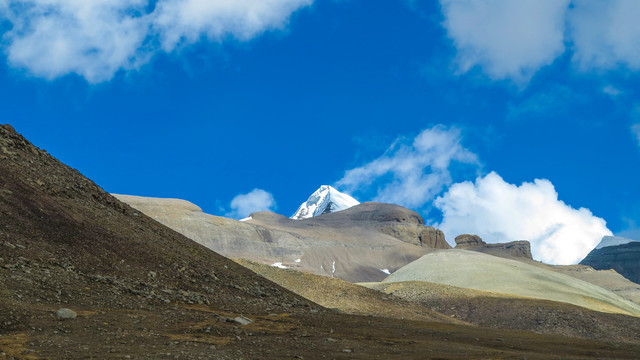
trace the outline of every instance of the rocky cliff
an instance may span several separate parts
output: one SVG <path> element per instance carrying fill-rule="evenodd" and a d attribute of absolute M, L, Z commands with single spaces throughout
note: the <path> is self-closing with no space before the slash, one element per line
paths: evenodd
<path fill-rule="evenodd" d="M 640 283 L 640 242 L 629 242 L 629 243 L 613 246 L 608 246 L 592 250 L 579 264 L 590 266 L 598 270 L 605 270 L 612 269 L 619 273 L 628 279 L 636 283 Z"/>
<path fill-rule="evenodd" d="M 528 241 L 514 241 L 506 243 L 488 244 L 476 235 L 463 234 L 456 237 L 455 240 L 456 244 L 455 249 L 463 249 L 476 251 L 502 257 L 510 257 L 532 259 L 530 244 Z"/>

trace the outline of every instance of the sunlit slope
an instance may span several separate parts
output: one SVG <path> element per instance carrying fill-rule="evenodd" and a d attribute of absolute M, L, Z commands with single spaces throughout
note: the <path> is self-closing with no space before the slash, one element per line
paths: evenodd
<path fill-rule="evenodd" d="M 458 320 L 433 311 L 421 305 L 404 300 L 400 298 L 386 295 L 382 292 L 366 288 L 337 278 L 324 276 L 288 269 L 283 269 L 247 260 L 235 259 L 235 261 L 262 276 L 314 302 L 327 308 L 334 308 L 346 313 L 359 315 L 380 316 L 384 317 L 450 323 L 463 323 Z"/>
<path fill-rule="evenodd" d="M 613 313 L 619 313 L 640 316 L 640 306 L 633 303 L 605 289 L 578 279 L 559 273 L 517 261 L 466 250 L 442 250 L 428 254 L 398 270 L 386 278 L 383 282 L 424 281 L 526 297 L 563 302 L 595 310 Z"/>

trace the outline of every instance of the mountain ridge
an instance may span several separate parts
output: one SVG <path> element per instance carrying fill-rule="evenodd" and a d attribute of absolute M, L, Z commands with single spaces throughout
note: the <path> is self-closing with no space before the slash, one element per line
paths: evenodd
<path fill-rule="evenodd" d="M 613 237 L 609 238 L 604 237 L 598 247 L 594 248 L 579 264 L 590 266 L 598 270 L 607 270 L 612 269 L 631 281 L 636 283 L 640 283 L 640 241 L 630 239 Z"/>

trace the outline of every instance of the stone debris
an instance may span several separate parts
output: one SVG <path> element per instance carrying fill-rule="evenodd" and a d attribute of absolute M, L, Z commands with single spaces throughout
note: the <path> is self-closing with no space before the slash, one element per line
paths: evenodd
<path fill-rule="evenodd" d="M 238 316 L 233 319 L 233 321 L 239 324 L 243 325 L 247 325 L 252 323 L 254 322 L 250 319 L 246 317 L 242 316 Z"/>
<path fill-rule="evenodd" d="M 77 316 L 76 312 L 70 309 L 66 308 L 62 308 L 58 310 L 57 309 L 56 315 L 58 318 L 62 320 L 75 319 Z"/>

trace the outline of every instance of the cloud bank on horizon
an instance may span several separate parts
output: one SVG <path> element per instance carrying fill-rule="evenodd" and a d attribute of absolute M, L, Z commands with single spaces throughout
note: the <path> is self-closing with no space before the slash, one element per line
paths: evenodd
<path fill-rule="evenodd" d="M 3 46 L 8 62 L 12 67 L 24 69 L 31 75 L 51 80 L 72 73 L 78 74 L 92 84 L 110 80 L 117 71 L 136 69 L 149 61 L 154 54 L 160 51 L 170 52 L 183 45 L 191 44 L 203 39 L 218 42 L 228 38 L 246 41 L 266 31 L 285 27 L 290 15 L 297 10 L 311 4 L 313 0 L 247 0 L 225 1 L 190 0 L 94 0 L 0 0 L 0 24 L 4 19 L 10 26 L 3 36 Z"/>
<path fill-rule="evenodd" d="M 458 235 L 466 233 L 480 235 L 486 242 L 495 243 L 522 240 L 531 241 L 533 258 L 552 264 L 575 264 L 587 255 L 605 235 L 612 235 L 603 219 L 593 215 L 590 210 L 583 208 L 576 209 L 560 200 L 551 181 L 544 179 L 536 179 L 531 183 L 525 182 L 519 186 L 507 183 L 495 171 L 477 178 L 475 184 L 468 181 L 453 183 L 451 175 L 452 167 L 462 164 L 480 170 L 480 162 L 477 155 L 464 147 L 460 130 L 438 125 L 422 131 L 409 145 L 403 137 L 395 141 L 385 154 L 359 167 L 346 171 L 344 177 L 336 183 L 337 187 L 351 193 L 377 191 L 374 201 L 393 203 L 416 209 L 434 206 L 442 212 L 442 221 L 435 225 L 443 230 L 449 242 Z"/>

